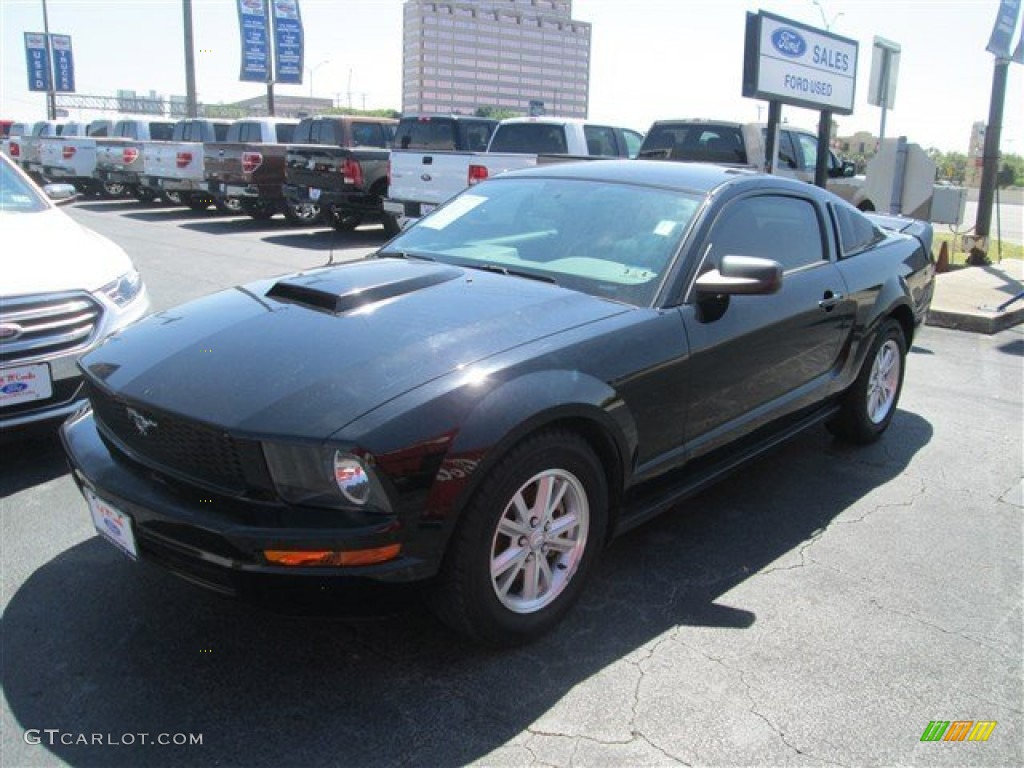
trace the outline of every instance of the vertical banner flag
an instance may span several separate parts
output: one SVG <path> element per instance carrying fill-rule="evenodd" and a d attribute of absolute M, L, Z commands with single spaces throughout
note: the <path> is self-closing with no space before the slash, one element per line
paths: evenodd
<path fill-rule="evenodd" d="M 54 69 L 54 90 L 60 92 L 75 92 L 74 65 L 73 61 L 71 35 L 51 34 L 50 38 Z"/>
<path fill-rule="evenodd" d="M 238 0 L 238 7 L 241 41 L 241 68 L 240 81 L 271 82 L 273 79 L 270 67 L 268 22 L 264 0 Z"/>
<path fill-rule="evenodd" d="M 277 83 L 301 84 L 303 80 L 303 31 L 298 0 L 271 0 L 274 35 Z"/>
<path fill-rule="evenodd" d="M 30 91 L 37 91 L 48 92 L 51 87 L 51 70 L 45 34 L 33 33 L 24 33 L 28 74 L 28 85 Z"/>
<path fill-rule="evenodd" d="M 1010 48 L 1020 9 L 1021 0 L 1001 0 L 999 12 L 986 50 L 999 58 L 1007 59 L 1011 57 Z"/>

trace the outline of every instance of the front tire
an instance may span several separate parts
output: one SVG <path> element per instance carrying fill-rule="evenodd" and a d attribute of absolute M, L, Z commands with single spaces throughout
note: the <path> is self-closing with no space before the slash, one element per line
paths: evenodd
<path fill-rule="evenodd" d="M 604 540 L 607 521 L 608 489 L 602 466 L 587 442 L 574 433 L 557 430 L 537 434 L 512 449 L 489 473 L 467 507 L 452 539 L 431 601 L 437 615 L 452 628 L 478 642 L 495 646 L 510 646 L 533 640 L 554 627 L 567 613 L 579 595 L 597 559 Z"/>
<path fill-rule="evenodd" d="M 837 436 L 859 444 L 866 444 L 876 441 L 888 427 L 896 411 L 904 376 L 907 342 L 902 328 L 896 320 L 889 319 L 882 325 L 854 383 L 844 395 L 840 412 L 827 425 L 830 431 Z"/>
<path fill-rule="evenodd" d="M 325 216 L 333 228 L 338 231 L 351 231 L 358 227 L 362 222 L 362 215 L 334 205 L 331 205 L 325 209 Z"/>
<path fill-rule="evenodd" d="M 278 209 L 276 204 L 270 201 L 257 199 L 255 200 L 240 200 L 240 204 L 242 212 L 257 221 L 265 221 L 271 219 Z"/>
<path fill-rule="evenodd" d="M 402 228 L 397 218 L 393 215 L 387 213 L 383 213 L 381 219 L 385 235 L 390 238 L 399 234 Z"/>

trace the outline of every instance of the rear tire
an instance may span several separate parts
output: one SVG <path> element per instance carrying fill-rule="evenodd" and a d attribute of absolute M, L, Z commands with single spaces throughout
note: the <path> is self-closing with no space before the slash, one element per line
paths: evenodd
<path fill-rule="evenodd" d="M 562 620 L 580 594 L 603 546 L 607 521 L 608 489 L 602 466 L 587 442 L 577 435 L 560 429 L 536 434 L 516 446 L 494 466 L 463 513 L 462 518 L 454 533 L 430 601 L 437 616 L 452 628 L 478 642 L 495 646 L 508 646 L 528 642 L 547 632 Z"/>
<path fill-rule="evenodd" d="M 203 211 L 210 207 L 214 201 L 210 196 L 202 194 L 192 194 L 186 201 L 187 207 L 194 211 Z"/>
<path fill-rule="evenodd" d="M 157 196 L 153 190 L 147 187 L 140 186 L 136 186 L 132 192 L 133 196 L 140 202 L 149 203 L 154 201 Z"/>
<path fill-rule="evenodd" d="M 314 203 L 293 203 L 286 201 L 284 205 L 283 212 L 286 219 L 291 223 L 295 225 L 309 225 L 317 223 L 321 218 L 322 213 L 320 206 Z"/>
<path fill-rule="evenodd" d="M 231 215 L 238 215 L 242 213 L 241 201 L 237 198 L 226 198 L 222 199 L 215 199 L 214 204 L 217 210 L 223 213 Z"/>
<path fill-rule="evenodd" d="M 401 232 L 401 227 L 396 217 L 390 214 L 384 213 L 381 218 L 382 223 L 385 234 L 390 238 L 395 236 Z"/>
<path fill-rule="evenodd" d="M 173 205 L 185 205 L 186 203 L 184 193 L 180 192 L 164 190 L 163 197 L 166 202 Z"/>
<path fill-rule="evenodd" d="M 896 411 L 904 376 L 907 343 L 902 327 L 894 319 L 889 319 L 882 325 L 872 345 L 855 382 L 843 396 L 840 413 L 826 424 L 828 429 L 837 436 L 858 444 L 866 444 L 876 441 L 888 427 Z"/>
<path fill-rule="evenodd" d="M 352 231 L 362 223 L 362 215 L 348 210 L 338 208 L 332 205 L 326 208 L 325 212 L 325 216 L 333 228 L 338 231 Z"/>

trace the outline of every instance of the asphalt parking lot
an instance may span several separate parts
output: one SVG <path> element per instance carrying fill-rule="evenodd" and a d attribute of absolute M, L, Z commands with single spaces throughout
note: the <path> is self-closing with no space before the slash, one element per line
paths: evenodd
<path fill-rule="evenodd" d="M 210 595 L 155 568 L 132 563 L 94 535 L 85 502 L 73 488 L 57 440 L 47 435 L 3 444 L 0 471 L 3 711 L 0 762 L 5 766 L 446 766 L 893 765 L 1024 765 L 1022 579 L 1024 488 L 1024 326 L 989 336 L 925 327 L 914 342 L 899 412 L 882 442 L 867 448 L 850 448 L 820 429 L 807 432 L 681 507 L 613 543 L 581 602 L 555 634 L 515 652 L 482 651 L 451 635 L 420 606 L 415 594 L 384 615 L 351 617 L 322 602 L 255 607 Z M 378 227 L 344 234 L 127 202 L 86 202 L 69 209 L 74 217 L 119 242 L 134 257 L 158 310 L 238 282 L 362 255 L 385 239 Z M 922 742 L 931 721 L 995 721 L 988 741 Z"/>

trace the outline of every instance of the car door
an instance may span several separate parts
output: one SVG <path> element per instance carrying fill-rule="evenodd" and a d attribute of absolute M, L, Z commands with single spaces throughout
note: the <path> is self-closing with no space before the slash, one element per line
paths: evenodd
<path fill-rule="evenodd" d="M 704 257 L 697 274 L 717 267 L 723 255 L 755 256 L 779 261 L 784 270 L 781 289 L 772 295 L 699 297 L 692 286 L 682 309 L 691 345 L 690 377 L 691 386 L 685 440 L 696 455 L 753 430 L 775 417 L 790 413 L 824 397 L 839 366 L 845 338 L 852 325 L 854 309 L 846 294 L 843 278 L 836 265 L 825 213 L 812 197 L 774 191 L 749 194 L 726 202 L 717 214 L 699 251 Z"/>

